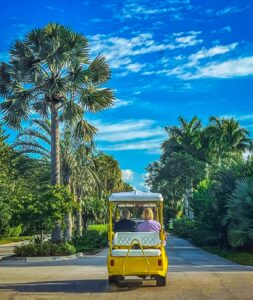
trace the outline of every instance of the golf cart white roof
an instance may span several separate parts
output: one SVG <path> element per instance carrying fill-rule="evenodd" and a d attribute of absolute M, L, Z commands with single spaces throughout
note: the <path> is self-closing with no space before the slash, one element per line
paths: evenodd
<path fill-rule="evenodd" d="M 109 201 L 112 202 L 124 202 L 128 201 L 132 202 L 136 201 L 137 202 L 150 202 L 148 201 L 155 202 L 162 202 L 163 200 L 163 198 L 161 194 L 159 193 L 143 192 L 139 191 L 133 191 L 131 192 L 126 192 L 114 193 L 109 197 Z"/>

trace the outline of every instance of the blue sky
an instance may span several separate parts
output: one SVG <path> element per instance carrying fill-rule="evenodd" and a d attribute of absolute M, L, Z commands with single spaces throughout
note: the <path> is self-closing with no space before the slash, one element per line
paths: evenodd
<path fill-rule="evenodd" d="M 159 146 L 166 136 L 164 126 L 177 124 L 178 115 L 182 115 L 188 119 L 197 114 L 205 124 L 210 115 L 221 116 L 233 116 L 240 120 L 242 126 L 253 132 L 253 37 L 252 33 L 253 23 L 253 3 L 249 0 L 204 0 L 159 0 L 153 1 L 139 0 L 90 0 L 26 1 L 0 0 L 1 10 L 0 60 L 8 60 L 8 50 L 13 40 L 23 37 L 26 32 L 35 27 L 41 27 L 50 22 L 56 22 L 69 26 L 74 30 L 83 33 L 89 39 L 92 56 L 101 53 L 107 57 L 112 69 L 112 78 L 108 85 L 115 90 L 117 99 L 114 108 L 95 115 L 88 115 L 91 122 L 100 129 L 96 139 L 98 148 L 111 154 L 119 160 L 125 179 L 137 188 L 142 189 L 146 165 L 159 158 Z"/>

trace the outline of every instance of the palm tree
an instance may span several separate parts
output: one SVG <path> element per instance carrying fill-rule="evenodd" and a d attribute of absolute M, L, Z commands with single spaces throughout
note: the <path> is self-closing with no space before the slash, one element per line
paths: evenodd
<path fill-rule="evenodd" d="M 207 125 L 206 132 L 210 138 L 210 144 L 213 149 L 213 154 L 218 158 L 219 162 L 223 158 L 228 156 L 230 154 L 238 154 L 242 155 L 243 152 L 252 148 L 252 141 L 249 137 L 249 131 L 241 127 L 238 121 L 233 118 L 228 119 L 215 117 L 210 117 L 209 119 L 210 123 L 208 127 Z"/>
<path fill-rule="evenodd" d="M 180 126 L 172 126 L 164 127 L 170 137 L 162 144 L 163 153 L 164 151 L 164 156 L 172 152 L 178 152 L 182 151 L 192 155 L 198 158 L 203 158 L 203 148 L 201 144 L 202 125 L 199 119 L 195 115 L 188 123 L 181 115 L 179 118 Z"/>
<path fill-rule="evenodd" d="M 181 171 L 181 178 L 183 178 L 185 182 L 185 193 L 183 196 L 184 200 L 185 212 L 188 217 L 190 215 L 189 204 L 189 200 L 192 196 L 193 188 L 193 180 L 192 176 L 187 176 L 183 171 L 185 168 L 187 174 L 190 169 L 188 165 L 192 166 L 194 161 L 204 160 L 204 155 L 203 148 L 201 142 L 202 129 L 202 125 L 199 119 L 195 115 L 189 122 L 181 116 L 179 118 L 180 126 L 174 126 L 164 127 L 170 137 L 161 145 L 163 152 L 162 157 L 162 161 L 166 162 L 167 159 L 173 159 L 177 166 L 176 170 L 177 169 Z"/>
<path fill-rule="evenodd" d="M 24 40 L 17 40 L 12 46 L 10 52 L 10 63 L 1 62 L 0 67 L 0 95 L 4 97 L 5 101 L 0 105 L 4 114 L 3 120 L 8 126 L 19 129 L 22 120 L 27 121 L 32 110 L 43 117 L 47 117 L 50 112 L 51 118 L 51 153 L 52 185 L 60 184 L 60 146 L 59 123 L 62 119 L 68 122 L 76 121 L 75 135 L 81 137 L 88 134 L 91 136 L 96 133 L 96 129 L 84 120 L 84 113 L 100 111 L 111 106 L 114 99 L 112 90 L 99 87 L 107 82 L 110 76 L 109 67 L 104 57 L 100 55 L 91 61 L 88 54 L 88 40 L 82 35 L 76 33 L 65 27 L 58 24 L 49 23 L 46 27 L 33 30 L 25 36 Z"/>
<path fill-rule="evenodd" d="M 84 118 L 84 112 L 97 112 L 109 107 L 113 104 L 114 97 L 111 89 L 100 87 L 110 79 L 109 67 L 104 57 L 100 55 L 91 61 L 88 54 L 88 40 L 82 35 L 76 33 L 61 25 L 51 23 L 43 28 L 33 30 L 25 36 L 24 40 L 18 40 L 11 46 L 9 63 L 0 62 L 0 94 L 5 100 L 0 106 L 4 114 L 3 121 L 8 126 L 19 129 L 22 121 L 28 120 L 32 111 L 45 118 L 51 115 L 51 185 L 60 185 L 60 146 L 59 123 L 63 120 L 70 123 L 75 121 L 76 126 L 73 134 L 81 138 L 88 134 L 91 138 L 96 132 L 96 128 L 89 124 Z M 59 224 L 57 224 L 55 232 L 55 240 L 60 239 L 59 232 Z"/>
<path fill-rule="evenodd" d="M 76 138 L 73 134 L 73 128 L 67 125 L 63 128 L 63 132 L 61 134 L 60 146 L 61 154 L 61 182 L 65 186 L 76 196 L 74 186 L 76 181 L 80 181 L 80 178 L 76 177 L 78 169 L 81 173 L 85 173 L 89 167 L 87 163 L 82 165 L 80 170 L 80 161 L 87 161 L 88 155 L 93 148 L 93 142 L 87 142 L 83 139 Z M 41 155 L 45 157 L 50 157 L 50 147 L 51 125 L 49 120 L 32 120 L 30 127 L 21 130 L 18 136 L 18 140 L 14 145 L 17 149 L 19 153 L 33 153 Z M 72 234 L 72 215 L 70 210 L 65 216 L 65 221 L 66 229 L 64 235 L 64 240 L 71 240 Z M 87 175 L 85 180 L 89 182 Z M 81 184 L 84 184 L 83 180 Z"/>

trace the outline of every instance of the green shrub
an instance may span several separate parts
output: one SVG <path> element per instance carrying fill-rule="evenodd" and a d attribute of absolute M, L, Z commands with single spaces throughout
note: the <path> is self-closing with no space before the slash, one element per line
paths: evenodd
<path fill-rule="evenodd" d="M 72 241 L 73 244 L 76 248 L 78 252 L 92 252 L 97 249 L 100 249 L 107 246 L 108 244 L 107 225 L 91 225 L 85 233 L 83 237 L 74 237 Z"/>
<path fill-rule="evenodd" d="M 191 240 L 195 245 L 200 246 L 215 246 L 219 244 L 221 240 L 221 235 L 217 232 L 207 230 L 203 229 L 195 229 L 191 231 L 190 236 Z"/>
<path fill-rule="evenodd" d="M 94 230 L 102 232 L 107 232 L 108 230 L 108 224 L 97 224 L 95 225 L 90 225 L 88 226 L 88 230 Z"/>
<path fill-rule="evenodd" d="M 64 242 L 57 244 L 52 243 L 51 241 L 48 241 L 43 243 L 31 242 L 27 244 L 22 244 L 21 246 L 17 246 L 13 249 L 16 256 L 23 257 L 48 256 L 53 256 L 70 255 L 75 253 L 76 251 L 75 247 L 71 244 Z"/>
<path fill-rule="evenodd" d="M 194 220 L 186 218 L 187 217 L 182 217 L 178 219 L 175 219 L 173 222 L 173 233 L 178 236 L 184 238 L 190 238 L 192 230 L 194 230 L 195 223 Z"/>
<path fill-rule="evenodd" d="M 9 228 L 8 233 L 8 237 L 17 237 L 21 234 L 22 230 L 22 226 L 21 225 L 17 225 L 19 226 Z"/>

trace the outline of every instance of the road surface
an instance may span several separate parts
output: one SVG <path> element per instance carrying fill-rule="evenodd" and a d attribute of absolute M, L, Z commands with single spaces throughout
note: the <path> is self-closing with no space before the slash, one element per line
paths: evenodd
<path fill-rule="evenodd" d="M 124 300 L 131 299 L 171 299 L 220 299 L 228 299 L 253 300 L 253 267 L 241 266 L 204 251 L 192 245 L 187 241 L 173 237 L 169 237 L 168 242 L 167 249 L 169 260 L 168 282 L 166 287 L 155 287 L 153 283 L 142 286 L 138 283 L 123 286 L 119 287 L 115 285 L 109 286 L 107 282 L 106 259 L 107 249 L 95 256 L 90 256 L 73 260 L 41 263 L 4 262 L 0 260 L 0 299 L 84 299 L 88 298 L 95 299 L 117 299 L 124 296 Z"/>

